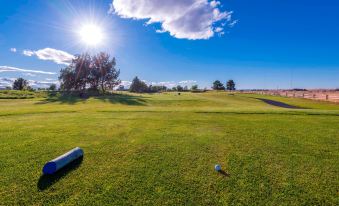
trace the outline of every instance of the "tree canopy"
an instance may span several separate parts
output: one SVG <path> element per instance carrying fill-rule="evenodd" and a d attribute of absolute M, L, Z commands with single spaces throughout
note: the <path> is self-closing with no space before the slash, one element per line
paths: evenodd
<path fill-rule="evenodd" d="M 13 89 L 16 90 L 24 90 L 28 89 L 29 83 L 28 85 L 28 81 L 22 78 L 19 78 L 15 80 L 13 84 Z"/>
<path fill-rule="evenodd" d="M 192 85 L 191 89 L 192 91 L 197 90 L 198 90 L 198 85 Z"/>
<path fill-rule="evenodd" d="M 184 89 L 181 85 L 177 85 L 176 90 L 177 91 L 183 91 Z"/>
<path fill-rule="evenodd" d="M 148 88 L 149 89 L 146 83 L 142 81 L 136 76 L 132 81 L 132 83 L 130 87 L 130 92 L 141 93 L 148 92 Z"/>
<path fill-rule="evenodd" d="M 149 92 L 152 93 L 166 91 L 167 89 L 167 87 L 165 86 L 151 85 L 149 87 Z"/>
<path fill-rule="evenodd" d="M 225 88 L 223 84 L 218 80 L 214 81 L 213 84 L 212 89 L 215 90 L 225 90 Z"/>
<path fill-rule="evenodd" d="M 56 89 L 56 84 L 51 84 L 48 89 L 48 90 L 53 91 L 57 90 Z"/>
<path fill-rule="evenodd" d="M 231 79 L 232 80 L 228 80 L 226 84 L 227 90 L 232 90 L 230 91 L 236 90 L 235 86 L 235 82 Z"/>
<path fill-rule="evenodd" d="M 60 71 L 59 79 L 61 83 L 61 89 L 68 91 L 85 91 L 86 89 L 99 90 L 104 92 L 108 89 L 112 89 L 116 86 L 120 84 L 119 76 L 120 72 L 116 67 L 116 62 L 115 57 L 111 59 L 109 55 L 102 52 L 98 54 L 93 56 L 86 53 L 81 55 L 76 56 L 76 58 L 72 60 L 72 63 L 68 66 Z"/>

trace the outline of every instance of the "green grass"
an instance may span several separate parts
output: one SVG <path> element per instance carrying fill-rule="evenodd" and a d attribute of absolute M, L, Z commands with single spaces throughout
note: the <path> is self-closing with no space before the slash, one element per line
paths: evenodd
<path fill-rule="evenodd" d="M 27 99 L 39 97 L 45 97 L 47 96 L 47 92 L 39 92 L 27 91 L 9 90 L 0 90 L 0 99 Z"/>
<path fill-rule="evenodd" d="M 0 204 L 9 205 L 185 205 L 338 205 L 339 159 L 339 105 L 305 100 L 241 94 L 232 95 L 222 92 L 208 92 L 206 93 L 183 93 L 179 96 L 175 93 L 135 95 L 124 93 L 118 95 L 83 99 L 56 96 L 47 98 L 39 97 L 28 99 L 0 99 Z M 82 147 L 86 153 L 82 162 L 67 172 L 61 174 L 52 181 L 41 176 L 43 163 L 77 146 Z M 269 105 L 252 97 L 269 98 L 309 109 L 285 109 Z M 214 167 L 218 162 L 230 176 L 224 176 L 215 172 Z"/>

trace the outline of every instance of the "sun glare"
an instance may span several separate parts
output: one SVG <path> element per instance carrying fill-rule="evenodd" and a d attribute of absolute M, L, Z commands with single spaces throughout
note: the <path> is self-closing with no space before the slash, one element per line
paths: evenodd
<path fill-rule="evenodd" d="M 99 26 L 92 24 L 85 24 L 87 25 L 83 25 L 79 32 L 80 37 L 82 42 L 89 46 L 96 46 L 103 42 L 104 37 L 104 34 L 102 30 Z"/>

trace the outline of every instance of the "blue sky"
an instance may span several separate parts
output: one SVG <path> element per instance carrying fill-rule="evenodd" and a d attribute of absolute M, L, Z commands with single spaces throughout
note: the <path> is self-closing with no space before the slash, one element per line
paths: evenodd
<path fill-rule="evenodd" d="M 0 85 L 9 84 L 14 78 L 21 77 L 31 80 L 31 85 L 42 86 L 56 82 L 60 69 L 66 66 L 72 56 L 87 51 L 94 53 L 104 50 L 117 58 L 118 67 L 121 71 L 121 78 L 126 84 L 136 75 L 150 83 L 171 85 L 178 84 L 198 84 L 201 88 L 210 87 L 213 81 L 218 79 L 224 82 L 231 78 L 235 80 L 239 89 L 254 88 L 272 89 L 281 88 L 339 88 L 339 2 L 335 0 L 318 1 L 314 0 L 275 0 L 228 0 L 218 1 L 196 0 L 179 0 L 167 1 L 151 0 L 146 6 L 145 0 L 140 0 L 137 5 L 131 0 L 115 0 L 111 9 L 111 0 L 82 1 L 74 0 L 47 1 L 43 0 L 0 0 Z M 98 25 L 105 37 L 100 45 L 90 47 L 79 40 L 81 27 L 89 23 Z M 215 8 L 219 13 L 213 15 Z"/>

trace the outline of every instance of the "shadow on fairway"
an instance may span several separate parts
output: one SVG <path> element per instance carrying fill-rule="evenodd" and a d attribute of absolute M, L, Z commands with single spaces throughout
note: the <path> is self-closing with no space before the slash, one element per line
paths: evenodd
<path fill-rule="evenodd" d="M 81 158 L 76 159 L 66 166 L 52 175 L 42 175 L 39 179 L 37 185 L 38 189 L 42 191 L 48 188 L 68 174 L 70 172 L 77 169 L 81 164 L 83 160 L 83 157 L 79 157 Z"/>
<path fill-rule="evenodd" d="M 97 96 L 92 98 L 97 99 L 104 102 L 108 102 L 114 104 L 121 104 L 128 105 L 141 106 L 145 105 L 146 101 L 146 97 L 139 96 L 135 96 L 123 94 L 111 94 L 113 95 Z"/>
<path fill-rule="evenodd" d="M 230 174 L 226 172 L 223 170 L 219 171 L 218 173 L 226 177 L 230 177 Z"/>
<path fill-rule="evenodd" d="M 45 99 L 38 102 L 35 104 L 61 103 L 59 104 L 70 104 L 72 105 L 80 102 L 84 103 L 90 98 L 96 99 L 101 101 L 110 103 L 115 104 L 120 104 L 129 105 L 140 106 L 145 105 L 146 100 L 144 99 L 147 97 L 129 95 L 123 94 L 106 94 L 108 95 L 96 96 L 89 96 L 81 97 L 73 95 L 64 95 L 54 96 L 50 95 Z"/>
<path fill-rule="evenodd" d="M 296 106 L 287 104 L 282 102 L 272 100 L 268 99 L 260 98 L 254 98 L 260 100 L 270 105 L 283 108 L 292 109 L 307 109 L 305 108 Z"/>

